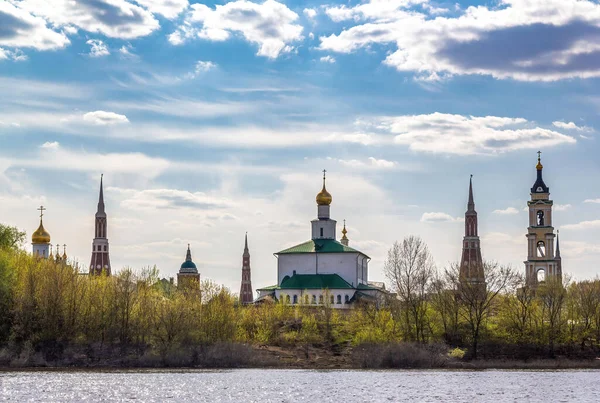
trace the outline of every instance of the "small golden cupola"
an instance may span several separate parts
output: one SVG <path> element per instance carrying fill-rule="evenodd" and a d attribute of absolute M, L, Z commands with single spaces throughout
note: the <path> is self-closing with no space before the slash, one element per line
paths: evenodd
<path fill-rule="evenodd" d="M 326 181 L 326 170 L 324 170 L 323 173 L 323 186 L 322 191 L 318 193 L 316 197 L 316 201 L 319 206 L 327 206 L 331 204 L 332 202 L 332 197 L 330 193 L 326 190 L 325 179 Z"/>
<path fill-rule="evenodd" d="M 346 228 L 346 220 L 344 220 L 344 225 L 342 231 L 343 237 L 342 235 L 341 242 L 342 244 L 346 246 L 348 246 L 349 242 L 349 240 L 347 236 L 347 232 L 348 232 Z"/>
<path fill-rule="evenodd" d="M 539 171 L 543 169 L 543 165 L 541 163 L 541 153 L 542 152 L 538 151 L 538 161 L 536 167 L 537 170 Z"/>

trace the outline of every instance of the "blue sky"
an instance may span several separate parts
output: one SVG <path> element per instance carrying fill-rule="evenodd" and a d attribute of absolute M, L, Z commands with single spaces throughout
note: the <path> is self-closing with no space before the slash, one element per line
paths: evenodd
<path fill-rule="evenodd" d="M 203 276 L 238 290 L 244 234 L 248 230 L 255 288 L 275 282 L 276 261 L 272 253 L 310 238 L 309 221 L 316 216 L 315 195 L 320 190 L 321 170 L 327 168 L 333 219 L 347 220 L 351 245 L 371 255 L 371 280 L 383 280 L 382 265 L 391 243 L 413 233 L 426 239 L 439 267 L 459 259 L 469 174 L 473 175 L 484 257 L 522 268 L 526 255 L 526 202 L 535 177 L 536 150 L 541 149 L 546 182 L 557 207 L 554 226 L 560 228 L 564 270 L 577 278 L 595 277 L 600 257 L 600 172 L 598 137 L 600 98 L 600 2 L 588 0 L 525 0 L 481 1 L 383 0 L 338 2 L 290 1 L 84 0 L 3 0 L 0 5 L 0 221 L 32 232 L 37 226 L 36 207 L 46 205 L 45 223 L 55 243 L 67 244 L 69 255 L 88 265 L 100 173 L 104 173 L 113 267 L 158 265 L 164 276 L 173 276 L 184 258 L 188 241 Z"/>

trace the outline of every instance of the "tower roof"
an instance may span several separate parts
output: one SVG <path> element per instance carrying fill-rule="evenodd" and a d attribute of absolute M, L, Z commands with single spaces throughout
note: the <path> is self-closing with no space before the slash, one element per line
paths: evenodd
<path fill-rule="evenodd" d="M 326 181 L 326 170 L 324 170 L 323 173 L 323 186 L 321 192 L 318 193 L 316 197 L 316 201 L 318 205 L 330 205 L 332 201 L 332 197 L 330 193 L 326 190 L 325 179 Z"/>
<path fill-rule="evenodd" d="M 100 190 L 99 193 L 99 198 L 96 216 L 105 215 L 105 207 L 103 193 L 103 173 L 101 176 Z"/>
<path fill-rule="evenodd" d="M 43 225 L 43 213 L 45 209 L 42 205 L 38 209 L 40 212 L 40 223 L 38 228 L 32 235 L 32 244 L 46 244 L 50 243 L 51 239 L 50 235 L 45 229 Z"/>
<path fill-rule="evenodd" d="M 469 192 L 467 210 L 470 211 L 475 211 L 475 206 L 473 194 L 472 179 L 473 175 L 470 175 Z"/>
<path fill-rule="evenodd" d="M 188 243 L 188 246 L 185 260 L 182 264 L 179 271 L 181 273 L 196 273 L 198 272 L 197 268 L 195 264 L 192 260 L 190 246 Z"/>
<path fill-rule="evenodd" d="M 555 257 L 558 259 L 562 258 L 561 257 L 560 253 L 559 238 L 559 231 L 557 230 L 556 244 L 556 248 Z"/>
<path fill-rule="evenodd" d="M 532 188 L 531 189 L 531 193 L 549 193 L 549 187 L 547 187 L 543 180 L 542 174 L 543 170 L 543 166 L 541 163 L 541 151 L 538 151 L 538 161 L 536 166 L 537 174 L 537 178 Z"/>

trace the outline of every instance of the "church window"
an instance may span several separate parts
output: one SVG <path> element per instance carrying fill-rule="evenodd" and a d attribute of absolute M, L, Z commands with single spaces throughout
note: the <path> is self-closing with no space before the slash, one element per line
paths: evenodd
<path fill-rule="evenodd" d="M 544 226 L 544 212 L 541 210 L 540 209 L 537 213 L 537 225 L 540 226 Z"/>
<path fill-rule="evenodd" d="M 105 244 L 104 246 L 104 250 L 106 253 L 107 249 L 107 247 Z"/>
<path fill-rule="evenodd" d="M 337 304 L 341 304 L 342 302 L 342 300 L 341 295 L 337 295 Z"/>
<path fill-rule="evenodd" d="M 312 295 L 312 304 L 316 304 L 316 295 Z"/>
<path fill-rule="evenodd" d="M 345 295 L 345 303 L 349 303 L 349 296 L 347 295 Z"/>
<path fill-rule="evenodd" d="M 320 236 L 323 237 L 324 236 L 324 232 L 323 228 L 320 228 Z"/>
<path fill-rule="evenodd" d="M 538 269 L 537 274 L 537 278 L 538 282 L 543 282 L 545 281 L 546 273 L 544 269 Z"/>
<path fill-rule="evenodd" d="M 323 304 L 324 302 L 323 295 L 320 295 L 319 298 L 319 304 Z"/>
<path fill-rule="evenodd" d="M 537 244 L 537 257 L 541 258 L 545 257 L 546 253 L 545 244 L 543 241 L 539 241 Z"/>
<path fill-rule="evenodd" d="M 293 304 L 297 304 L 298 302 L 298 297 L 299 296 L 295 295 L 293 297 Z"/>

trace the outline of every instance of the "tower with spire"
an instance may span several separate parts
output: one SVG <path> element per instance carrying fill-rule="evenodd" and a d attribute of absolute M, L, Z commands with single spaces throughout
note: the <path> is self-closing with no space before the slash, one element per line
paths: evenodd
<path fill-rule="evenodd" d="M 524 262 L 526 270 L 526 280 L 529 286 L 535 288 L 542 282 L 551 277 L 561 281 L 562 277 L 562 265 L 558 240 L 556 240 L 556 249 L 554 248 L 555 242 L 555 237 L 553 223 L 553 202 L 549 197 L 550 193 L 549 188 L 545 183 L 543 179 L 543 166 L 541 162 L 541 152 L 538 151 L 538 161 L 536 167 L 537 176 L 534 184 L 530 190 L 530 194 L 531 198 L 528 202 L 529 218 L 529 224 L 527 237 L 528 247 L 528 253 L 527 260 Z"/>
<path fill-rule="evenodd" d="M 196 264 L 192 260 L 190 245 L 188 244 L 185 261 L 181 265 L 179 271 L 177 275 L 177 286 L 179 290 L 194 291 L 200 291 L 200 275 L 197 268 Z"/>
<path fill-rule="evenodd" d="M 246 232 L 245 239 L 245 245 L 243 255 L 242 275 L 242 279 L 239 299 L 242 304 L 248 304 L 252 303 L 254 299 L 253 295 L 251 279 L 250 256 L 248 245 L 248 238 Z"/>
<path fill-rule="evenodd" d="M 105 211 L 105 207 L 103 193 L 103 175 L 101 175 L 101 179 L 99 195 L 99 200 L 95 217 L 95 234 L 92 245 L 92 253 L 89 271 L 89 275 L 99 275 L 104 274 L 110 276 L 111 274 L 111 269 L 109 253 L 109 244 L 107 236 L 107 216 Z"/>
<path fill-rule="evenodd" d="M 460 280 L 462 284 L 479 285 L 485 285 L 485 279 L 480 243 L 480 239 L 478 233 L 478 218 L 475 206 L 473 193 L 472 174 L 469 183 L 469 190 L 467 208 L 465 215 L 465 234 L 463 238 L 463 244 L 461 261 L 460 266 Z"/>

